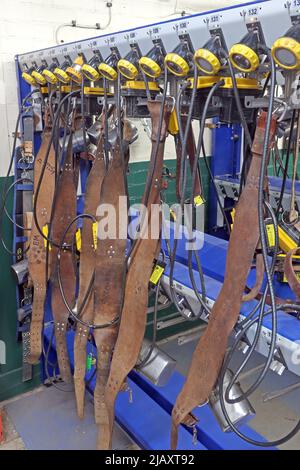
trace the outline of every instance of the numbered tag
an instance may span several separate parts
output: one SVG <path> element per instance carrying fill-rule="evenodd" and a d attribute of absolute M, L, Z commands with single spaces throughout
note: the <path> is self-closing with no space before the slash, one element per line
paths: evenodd
<path fill-rule="evenodd" d="M 150 282 L 154 285 L 156 286 L 160 280 L 164 272 L 165 268 L 166 267 L 159 264 L 157 264 L 154 269 L 152 274 L 150 278 Z"/>
<path fill-rule="evenodd" d="M 92 226 L 93 242 L 95 251 L 97 249 L 98 237 L 98 222 L 94 222 Z"/>
<path fill-rule="evenodd" d="M 81 231 L 79 228 L 76 233 L 76 247 L 78 252 L 81 252 L 82 244 Z"/>
<path fill-rule="evenodd" d="M 233 228 L 234 222 L 236 213 L 236 209 L 234 207 L 231 212 L 231 220 L 232 218 L 231 231 Z"/>
<path fill-rule="evenodd" d="M 47 248 L 47 245 L 48 243 L 46 238 L 48 238 L 49 228 L 48 230 L 48 226 L 47 224 L 43 226 L 42 231 L 43 234 L 45 238 L 44 239 L 44 247 Z M 50 242 L 49 245 L 49 250 L 50 252 L 52 248 Z"/>
<path fill-rule="evenodd" d="M 194 200 L 195 207 L 199 207 L 204 204 L 204 202 L 203 198 L 199 195 L 195 197 Z"/>
<path fill-rule="evenodd" d="M 275 248 L 275 229 L 273 224 L 266 223 L 266 231 L 267 235 L 268 243 L 269 248 L 271 249 Z"/>
<path fill-rule="evenodd" d="M 170 214 L 173 220 L 176 222 L 177 218 L 176 213 L 175 214 L 174 210 L 171 209 L 170 212 Z"/>
<path fill-rule="evenodd" d="M 96 359 L 92 353 L 89 353 L 87 357 L 86 366 L 87 371 L 90 372 L 92 368 L 92 367 L 96 365 Z"/>

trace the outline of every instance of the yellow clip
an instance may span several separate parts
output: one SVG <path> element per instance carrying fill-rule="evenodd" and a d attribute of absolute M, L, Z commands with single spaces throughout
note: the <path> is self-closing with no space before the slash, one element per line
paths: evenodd
<path fill-rule="evenodd" d="M 95 251 L 97 249 L 98 235 L 98 222 L 94 222 L 92 226 L 93 242 Z"/>
<path fill-rule="evenodd" d="M 267 224 L 266 226 L 266 230 L 267 234 L 269 247 L 271 248 L 275 246 L 275 229 L 273 224 Z"/>
<path fill-rule="evenodd" d="M 48 244 L 47 240 L 49 231 L 48 229 L 48 225 L 47 224 L 43 226 L 42 231 L 43 234 L 45 238 L 44 239 L 44 247 L 47 248 L 47 244 Z M 50 252 L 52 248 L 50 242 L 49 245 L 49 250 Z"/>
<path fill-rule="evenodd" d="M 82 243 L 81 232 L 80 228 L 79 228 L 76 233 L 76 247 L 78 252 L 81 252 Z"/>
<path fill-rule="evenodd" d="M 231 226 L 231 231 L 233 228 L 234 222 L 236 213 L 236 209 L 234 207 L 231 212 L 232 223 Z"/>
<path fill-rule="evenodd" d="M 176 213 L 175 214 L 174 210 L 170 209 L 170 214 L 173 220 L 176 222 L 177 218 Z"/>
<path fill-rule="evenodd" d="M 177 115 L 175 107 L 171 115 L 169 122 L 169 126 L 168 130 L 171 135 L 177 135 L 179 131 L 179 128 L 177 116 Z"/>
<path fill-rule="evenodd" d="M 161 277 L 164 272 L 164 267 L 160 266 L 161 265 L 156 265 L 152 274 L 150 278 L 150 282 L 155 285 L 157 285 Z"/>
<path fill-rule="evenodd" d="M 295 272 L 295 275 L 298 281 L 300 282 L 300 272 Z M 288 283 L 288 281 L 286 275 L 284 275 L 283 279 L 283 283 Z"/>
<path fill-rule="evenodd" d="M 194 198 L 194 203 L 196 207 L 199 207 L 204 204 L 204 202 L 203 198 L 199 195 Z"/>

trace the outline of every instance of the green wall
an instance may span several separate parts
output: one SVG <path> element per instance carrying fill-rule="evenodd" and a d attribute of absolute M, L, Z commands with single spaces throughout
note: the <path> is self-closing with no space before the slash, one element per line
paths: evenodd
<path fill-rule="evenodd" d="M 16 341 L 17 314 L 16 311 L 16 285 L 10 269 L 12 262 L 12 257 L 3 248 L 2 243 L 0 243 L 0 297 L 1 301 L 0 308 L 0 340 L 4 341 L 6 345 L 6 365 L 0 365 L 0 401 L 10 398 L 18 394 L 23 393 L 33 388 L 40 383 L 40 378 L 39 367 L 34 367 L 34 377 L 30 382 L 22 383 L 22 349 L 21 344 Z M 9 249 L 11 249 L 13 233 L 12 224 L 4 217 L 2 227 L 2 235 L 7 243 Z M 12 213 L 13 201 L 13 194 L 6 203 L 10 213 Z M 0 194 L 2 194 L 2 189 L 5 182 L 5 178 L 0 178 Z M 9 185 L 13 182 L 13 177 L 10 177 Z"/>
<path fill-rule="evenodd" d="M 128 178 L 128 182 L 130 197 L 130 201 L 131 205 L 140 202 L 143 194 L 148 168 L 148 162 L 139 162 L 135 163 L 131 163 L 130 166 Z M 168 188 L 166 192 L 166 201 L 168 204 L 172 204 L 176 202 L 176 180 L 167 179 L 168 183 Z M 208 200 L 209 188 L 209 179 L 206 167 L 203 159 L 200 159 L 200 165 L 205 199 Z M 176 160 L 165 160 L 165 165 L 170 171 L 172 175 L 176 175 Z M 188 168 L 187 183 L 187 187 L 189 190 L 191 181 L 190 172 Z M 211 161 L 209 157 L 207 161 Z"/>

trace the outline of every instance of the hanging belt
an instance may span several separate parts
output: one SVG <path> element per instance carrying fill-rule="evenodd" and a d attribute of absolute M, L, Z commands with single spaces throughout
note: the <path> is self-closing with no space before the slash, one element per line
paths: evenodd
<path fill-rule="evenodd" d="M 94 298 L 94 325 L 106 325 L 106 327 L 93 330 L 97 350 L 97 372 L 96 385 L 94 391 L 95 421 L 99 427 L 98 448 L 101 447 L 102 436 L 103 430 L 107 429 L 109 424 L 107 411 L 104 399 L 104 394 L 109 374 L 113 351 L 117 338 L 124 297 L 124 289 L 126 273 L 127 219 L 128 215 L 126 184 L 126 169 L 119 139 L 112 150 L 112 158 L 102 186 L 101 195 L 101 205 L 115 211 L 115 220 L 111 220 L 116 226 L 116 233 L 105 234 L 102 226 L 107 214 L 97 214 L 98 226 L 98 241 L 96 253 L 95 285 Z M 123 208 L 120 199 L 122 197 Z M 118 231 L 123 230 L 123 234 Z"/>
<path fill-rule="evenodd" d="M 159 239 L 151 238 L 138 240 L 133 251 L 126 280 L 124 301 L 119 332 L 112 360 L 110 373 L 105 391 L 105 400 L 107 424 L 102 424 L 102 431 L 99 437 L 98 448 L 107 449 L 111 447 L 112 432 L 114 420 L 114 404 L 118 393 L 121 389 L 128 374 L 137 362 L 144 335 L 146 322 L 146 314 L 148 302 L 148 285 L 153 267 L 153 263 L 160 243 Z M 162 181 L 164 148 L 171 111 L 169 104 L 166 104 L 163 110 L 163 123 L 160 135 L 158 135 L 159 118 L 162 104 L 158 102 L 147 102 L 152 122 L 152 151 L 146 185 L 147 198 L 145 194 L 143 200 L 147 203 L 148 213 L 147 221 L 150 227 L 152 215 L 151 204 L 159 204 Z M 158 152 L 156 155 L 156 149 L 158 141 Z"/>
<path fill-rule="evenodd" d="M 95 252 L 93 232 L 93 222 L 89 219 L 84 219 L 83 224 L 81 238 L 81 248 L 79 274 L 80 283 L 77 304 L 79 309 L 83 304 L 84 300 L 90 286 L 91 278 L 95 268 Z M 86 350 L 89 333 L 88 327 L 78 323 L 77 326 L 74 347 L 74 382 L 78 416 L 83 420 L 84 414 L 85 375 L 86 369 Z M 96 212 L 100 202 L 100 194 L 103 181 L 106 171 L 103 148 L 103 138 L 101 134 L 95 159 L 87 180 L 85 196 L 85 206 L 84 213 L 96 217 Z M 94 285 L 89 296 L 80 314 L 80 318 L 87 324 L 92 324 L 94 315 Z"/>
<path fill-rule="evenodd" d="M 194 353 L 187 379 L 176 401 L 172 414 L 171 448 L 175 449 L 177 445 L 179 424 L 196 425 L 196 419 L 192 419 L 191 411 L 200 404 L 206 403 L 216 383 L 225 353 L 229 336 L 237 321 L 239 315 L 242 298 L 248 274 L 259 238 L 258 209 L 258 191 L 265 132 L 266 114 L 264 111 L 258 120 L 252 151 L 252 159 L 247 177 L 246 184 L 237 206 L 235 221 L 229 243 L 224 284 L 212 310 L 207 328 L 200 340 Z M 274 142 L 276 127 L 276 121 L 273 117 L 269 143 L 271 148 Z M 266 189 L 268 184 L 267 179 L 264 174 Z"/>
<path fill-rule="evenodd" d="M 72 134 L 69 141 L 62 172 L 59 178 L 57 189 L 56 202 L 53 215 L 51 237 L 55 243 L 59 244 L 62 240 L 66 228 L 76 216 L 77 206 L 77 187 L 75 181 L 76 177 L 74 169 L 72 142 Z M 56 342 L 56 349 L 58 362 L 61 378 L 67 383 L 71 382 L 72 378 L 66 340 L 66 333 L 68 322 L 69 313 L 63 301 L 60 290 L 57 273 L 57 259 L 58 247 L 52 247 L 51 256 L 53 261 L 52 266 L 51 281 L 52 291 L 51 302 Z M 72 249 L 68 248 L 61 251 L 61 258 L 60 263 L 61 269 L 61 277 L 67 302 L 70 305 L 74 304 L 75 291 L 76 287 L 76 271 L 74 255 Z M 65 244 L 73 247 L 76 228 L 74 224 L 65 236 Z"/>
<path fill-rule="evenodd" d="M 263 257 L 261 253 L 258 253 L 256 257 L 256 280 L 255 284 L 243 297 L 242 301 L 245 302 L 250 301 L 256 299 L 260 292 L 263 284 L 265 270 L 264 265 Z M 258 248 L 259 250 L 261 246 L 259 242 Z"/>
<path fill-rule="evenodd" d="M 46 295 L 48 274 L 46 272 L 46 253 L 45 242 L 33 219 L 30 240 L 30 246 L 28 254 L 28 267 L 31 280 L 34 288 L 34 292 L 30 330 L 30 353 L 26 361 L 33 365 L 38 362 L 42 351 L 42 333 L 44 313 L 44 306 Z M 37 212 L 37 218 L 40 227 L 44 227 L 49 223 L 54 192 L 55 182 L 55 151 L 52 144 L 43 178 L 41 182 L 40 190 L 36 208 Z M 48 127 L 43 133 L 41 146 L 34 164 L 34 191 L 36 190 L 41 174 L 41 170 L 46 156 L 46 152 L 50 141 L 51 133 Z"/>

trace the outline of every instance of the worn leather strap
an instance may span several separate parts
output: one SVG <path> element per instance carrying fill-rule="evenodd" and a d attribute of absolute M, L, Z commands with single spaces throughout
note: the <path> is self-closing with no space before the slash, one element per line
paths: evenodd
<path fill-rule="evenodd" d="M 264 273 L 265 273 L 263 257 L 261 253 L 258 253 L 256 257 L 256 281 L 254 286 L 243 297 L 242 301 L 245 302 L 250 301 L 256 299 L 261 290 L 264 278 Z M 259 246 L 260 248 L 260 243 Z"/>
<path fill-rule="evenodd" d="M 92 275 L 95 269 L 95 252 L 92 226 L 93 226 L 92 220 L 85 218 L 83 222 L 81 238 L 81 248 L 79 274 L 79 290 L 77 302 L 78 308 L 82 306 L 90 285 Z M 74 382 L 78 417 L 83 420 L 84 414 L 85 377 L 86 369 L 86 350 L 89 333 L 89 328 L 78 323 L 76 328 L 76 332 L 74 346 Z M 85 196 L 85 204 L 84 213 L 96 217 L 96 212 L 100 202 L 100 194 L 103 181 L 106 171 L 103 148 L 103 139 L 101 134 L 95 159 L 87 180 Z M 83 309 L 80 313 L 80 317 L 85 323 L 92 324 L 94 315 L 94 285 Z"/>
<path fill-rule="evenodd" d="M 38 362 L 42 352 L 42 333 L 44 313 L 44 306 L 47 288 L 46 257 L 46 250 L 43 237 L 38 230 L 38 229 L 33 219 L 30 240 L 30 247 L 28 253 L 28 264 L 29 274 L 34 288 L 34 292 L 30 330 L 30 353 L 26 361 L 34 365 Z M 41 228 L 49 223 L 54 192 L 55 182 L 55 151 L 52 144 L 43 178 L 41 184 L 36 208 L 37 212 L 37 220 Z M 45 161 L 46 153 L 51 137 L 51 131 L 47 127 L 43 134 L 40 149 L 34 163 L 34 193 L 36 190 L 41 174 L 42 167 Z"/>
<path fill-rule="evenodd" d="M 56 244 L 61 243 L 65 230 L 72 220 L 76 217 L 77 203 L 77 190 L 74 171 L 74 167 L 72 145 L 72 137 L 70 137 L 62 171 L 57 184 L 57 190 L 56 203 L 53 209 L 53 213 L 51 237 Z M 72 378 L 66 340 L 66 335 L 69 313 L 63 301 L 59 286 L 57 274 L 57 258 L 58 248 L 53 246 L 51 251 L 52 263 L 51 283 L 52 291 L 51 302 L 55 333 L 57 357 L 61 378 L 67 383 L 71 382 Z M 60 267 L 61 277 L 66 299 L 69 305 L 73 305 L 75 300 L 76 280 L 76 272 L 74 256 L 73 252 L 69 249 L 61 251 Z M 76 228 L 73 224 L 65 237 L 65 245 L 74 245 Z"/>
<path fill-rule="evenodd" d="M 259 238 L 258 209 L 258 192 L 266 122 L 266 113 L 264 112 L 259 117 L 252 149 L 252 159 L 247 177 L 246 184 L 239 200 L 234 224 L 229 243 L 224 284 L 211 312 L 208 325 L 195 350 L 189 372 L 185 383 L 176 401 L 172 414 L 171 448 L 176 449 L 178 436 L 178 427 L 180 423 L 185 423 L 193 409 L 199 405 L 206 403 L 216 383 L 225 353 L 229 336 L 236 323 L 239 315 L 242 298 L 248 274 Z M 273 117 L 270 135 L 270 146 L 273 145 L 276 128 L 276 121 Z M 268 180 L 265 176 L 265 186 Z"/>
<path fill-rule="evenodd" d="M 132 256 L 126 280 L 124 301 L 119 332 L 112 360 L 110 373 L 105 390 L 106 421 L 106 426 L 102 425 L 102 431 L 98 443 L 98 448 L 105 449 L 111 448 L 112 431 L 114 420 L 114 406 L 116 398 L 129 372 L 136 364 L 144 336 L 148 301 L 148 285 L 159 243 L 159 238 L 150 237 L 146 239 L 139 239 Z M 160 203 L 160 192 L 162 184 L 163 160 L 165 143 L 171 110 L 168 104 L 163 108 L 163 126 L 159 136 L 158 129 L 159 117 L 162 105 L 158 102 L 147 102 L 152 122 L 152 151 L 146 185 L 146 192 L 150 188 L 149 197 L 144 196 L 143 200 L 147 201 L 148 213 L 147 222 L 151 222 L 152 214 L 151 205 Z M 159 143 L 157 156 L 155 150 L 158 141 Z"/>
<path fill-rule="evenodd" d="M 284 272 L 290 287 L 296 296 L 299 301 L 300 299 L 300 284 L 293 267 L 293 257 L 300 254 L 300 248 L 298 247 L 289 252 L 286 256 L 284 264 Z"/>
<path fill-rule="evenodd" d="M 104 213 L 97 212 L 98 225 L 98 243 L 96 253 L 94 317 L 94 325 L 114 323 L 113 325 L 102 329 L 94 330 L 94 336 L 97 349 L 97 370 L 96 385 L 94 391 L 95 421 L 99 426 L 98 445 L 100 449 L 103 430 L 108 429 L 108 414 L 104 398 L 104 394 L 110 369 L 111 360 L 118 333 L 119 321 L 121 314 L 123 303 L 126 268 L 127 222 L 127 216 L 128 212 L 126 186 L 125 180 L 126 170 L 125 164 L 118 140 L 112 150 L 112 158 L 102 186 L 101 195 L 101 205 L 104 209 Z M 116 233 L 106 233 L 105 220 L 108 214 L 107 210 L 115 212 Z"/>
<path fill-rule="evenodd" d="M 175 135 L 176 157 L 176 196 L 178 201 L 180 201 L 182 193 L 181 189 L 182 189 L 180 184 L 181 180 L 181 173 L 182 151 L 182 143 L 179 138 L 179 134 Z M 190 125 L 187 142 L 187 154 L 189 158 L 189 162 L 191 170 L 191 172 L 193 168 L 196 155 L 196 151 L 197 151 L 192 125 Z M 200 175 L 198 169 L 197 171 L 195 183 L 195 194 L 202 196 L 202 187 Z M 186 127 L 186 119 L 183 118 L 183 129 L 185 133 Z"/>

